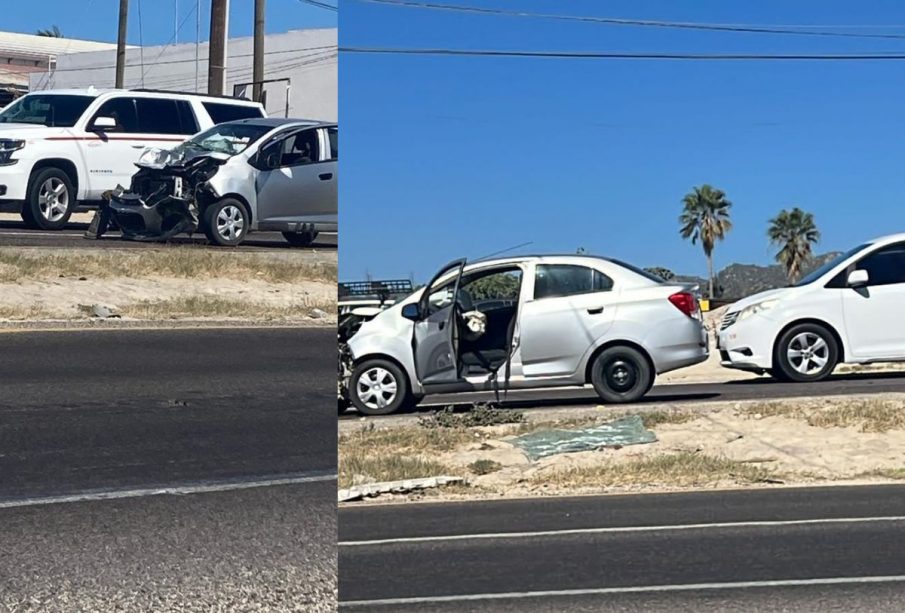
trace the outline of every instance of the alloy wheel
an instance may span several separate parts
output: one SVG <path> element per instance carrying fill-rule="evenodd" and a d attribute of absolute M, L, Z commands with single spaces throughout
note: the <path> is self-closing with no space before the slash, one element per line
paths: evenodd
<path fill-rule="evenodd" d="M 789 363 L 799 374 L 810 376 L 818 373 L 826 367 L 830 357 L 828 344 L 821 336 L 813 332 L 803 332 L 793 337 L 788 346 L 786 354 Z"/>
<path fill-rule="evenodd" d="M 44 182 L 39 190 L 38 201 L 39 207 L 42 217 L 50 222 L 56 222 L 64 217 L 69 207 L 69 192 L 64 182 L 57 177 L 51 177 Z"/>

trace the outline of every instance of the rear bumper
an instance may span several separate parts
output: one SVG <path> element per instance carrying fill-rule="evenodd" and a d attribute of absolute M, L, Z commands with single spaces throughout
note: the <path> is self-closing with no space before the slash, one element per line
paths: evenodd
<path fill-rule="evenodd" d="M 709 333 L 701 322 L 690 319 L 679 326 L 673 325 L 667 335 L 658 335 L 659 343 L 649 343 L 651 354 L 657 373 L 662 374 L 682 368 L 689 367 L 707 360 L 710 353 Z"/>

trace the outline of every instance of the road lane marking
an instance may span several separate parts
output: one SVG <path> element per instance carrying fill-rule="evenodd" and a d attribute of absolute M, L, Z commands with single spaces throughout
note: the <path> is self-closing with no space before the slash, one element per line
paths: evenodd
<path fill-rule="evenodd" d="M 783 587 L 825 586 L 838 585 L 895 583 L 905 582 L 905 575 L 886 576 L 843 577 L 808 579 L 786 579 L 776 580 L 686 584 L 598 588 L 518 592 L 491 593 L 379 599 L 368 600 L 340 601 L 339 608 L 417 605 L 496 600 L 528 599 L 535 598 L 581 596 L 656 593 Z"/>
<path fill-rule="evenodd" d="M 824 525 L 846 523 L 869 523 L 905 521 L 905 516 L 880 516 L 874 517 L 829 518 L 793 520 L 773 520 L 667 525 L 606 527 L 600 528 L 586 528 L 521 532 L 479 533 L 475 534 L 408 537 L 337 542 L 339 547 L 354 547 L 399 544 L 409 544 L 479 540 L 519 539 L 557 536 L 672 531 L 718 529 L 753 527 L 765 527 L 811 525 Z"/>
<path fill-rule="evenodd" d="M 274 478 L 264 479 L 199 482 L 187 485 L 154 488 L 120 489 L 101 490 L 68 495 L 40 497 L 14 500 L 0 501 L 0 510 L 44 505 L 111 500 L 170 495 L 176 496 L 241 490 L 266 487 L 335 481 L 338 476 L 334 473 L 301 473 L 296 475 Z"/>

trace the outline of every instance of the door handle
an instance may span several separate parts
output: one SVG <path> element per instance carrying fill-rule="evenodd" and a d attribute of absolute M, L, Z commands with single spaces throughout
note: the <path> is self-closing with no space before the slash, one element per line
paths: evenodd
<path fill-rule="evenodd" d="M 148 147 L 145 145 L 140 144 L 138 145 L 133 145 L 130 147 L 137 149 L 143 149 Z"/>
<path fill-rule="evenodd" d="M 604 311 L 604 307 L 603 306 L 599 306 L 599 307 L 588 308 L 587 310 L 588 314 L 589 314 L 593 315 L 602 313 Z"/>
<path fill-rule="evenodd" d="M 319 179 L 323 181 L 328 181 L 332 179 L 334 175 L 332 174 L 334 173 L 322 173 L 318 175 Z"/>

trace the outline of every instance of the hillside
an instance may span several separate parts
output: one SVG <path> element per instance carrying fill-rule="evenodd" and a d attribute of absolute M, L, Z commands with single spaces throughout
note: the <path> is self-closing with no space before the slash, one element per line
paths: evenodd
<path fill-rule="evenodd" d="M 737 299 L 763 291 L 788 285 L 784 269 L 780 265 L 763 266 L 759 265 L 734 263 L 717 272 L 717 297 L 725 299 Z M 803 274 L 807 274 L 838 256 L 838 251 L 824 254 L 813 257 L 804 268 Z M 701 289 L 706 291 L 707 282 L 705 278 L 690 276 L 677 275 L 676 280 L 684 282 L 696 283 L 700 285 Z"/>

